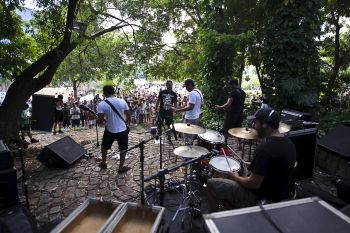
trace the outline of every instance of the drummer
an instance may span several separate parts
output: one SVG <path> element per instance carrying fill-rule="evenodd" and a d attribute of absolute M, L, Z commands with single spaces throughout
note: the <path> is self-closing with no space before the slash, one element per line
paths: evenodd
<path fill-rule="evenodd" d="M 246 95 L 244 91 L 238 86 L 238 81 L 235 79 L 233 79 L 228 81 L 227 86 L 229 87 L 230 91 L 229 97 L 226 103 L 222 105 L 215 105 L 216 109 L 222 109 L 227 110 L 223 128 L 224 138 L 225 136 L 224 144 L 227 145 L 228 135 L 228 130 L 231 128 L 237 128 L 242 126 L 243 116 L 244 103 Z M 241 143 L 241 139 L 238 138 L 238 149 L 242 150 Z"/>
<path fill-rule="evenodd" d="M 279 114 L 272 109 L 259 109 L 255 114 L 253 125 L 257 131 L 259 137 L 267 137 L 266 141 L 257 147 L 254 158 L 249 168 L 251 172 L 248 177 L 239 176 L 237 172 L 228 172 L 227 179 L 219 178 L 213 178 L 207 181 L 207 191 L 209 210 L 212 212 L 218 211 L 218 201 L 224 201 L 229 202 L 233 208 L 241 208 L 255 205 L 258 200 L 263 199 L 270 202 L 280 202 L 286 193 L 286 190 L 292 175 L 296 158 L 296 150 L 294 144 L 287 138 L 278 131 L 279 123 Z"/>

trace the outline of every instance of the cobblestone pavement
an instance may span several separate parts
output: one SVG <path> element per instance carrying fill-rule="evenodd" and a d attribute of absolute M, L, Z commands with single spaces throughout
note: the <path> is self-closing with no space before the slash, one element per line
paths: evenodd
<path fill-rule="evenodd" d="M 63 134 L 52 135 L 52 133 L 34 132 L 34 137 L 39 139 L 39 143 L 31 144 L 30 145 L 25 155 L 25 161 L 27 169 L 30 210 L 35 216 L 39 223 L 44 223 L 59 219 L 64 219 L 85 200 L 90 197 L 111 200 L 139 202 L 140 198 L 140 163 L 139 158 L 140 154 L 139 149 L 134 149 L 127 154 L 126 165 L 133 168 L 125 174 L 117 174 L 118 161 L 111 157 L 117 154 L 117 143 L 114 143 L 107 160 L 108 168 L 102 171 L 97 165 L 95 158 L 100 156 L 100 150 L 96 145 L 96 136 L 95 129 L 85 129 L 81 128 L 74 130 L 65 130 Z M 35 158 L 45 146 L 60 139 L 65 136 L 70 136 L 87 150 L 87 155 L 93 156 L 93 158 L 85 156 L 69 168 L 49 168 L 38 162 Z M 159 168 L 159 144 L 155 144 L 153 140 L 145 145 L 145 151 L 144 175 L 147 176 L 156 173 Z M 173 147 L 166 141 L 163 148 L 163 167 L 171 167 L 181 163 L 183 159 L 179 158 L 175 161 L 176 156 L 172 153 Z M 129 137 L 129 147 L 136 145 L 142 140 L 146 140 L 153 136 L 141 128 L 132 128 Z M 174 177 L 180 180 L 183 176 L 182 170 L 177 171 L 166 178 Z M 174 146 L 177 147 L 184 144 L 180 139 L 174 142 Z M 103 133 L 103 129 L 99 127 L 99 133 L 100 143 Z M 229 145 L 235 146 L 237 142 L 230 138 Z M 245 146 L 245 154 L 248 155 L 249 151 L 249 146 Z M 325 184 L 324 190 L 330 190 L 329 185 Z M 240 156 L 242 151 L 235 150 Z M 252 147 L 252 153 L 254 152 L 255 144 Z M 322 174 L 317 170 L 318 174 Z"/>
<path fill-rule="evenodd" d="M 137 202 L 140 200 L 140 160 L 139 162 L 140 151 L 138 148 L 133 150 L 128 153 L 125 165 L 133 168 L 125 174 L 117 174 L 118 160 L 111 157 L 118 153 L 116 141 L 109 152 L 107 160 L 108 168 L 102 171 L 98 166 L 98 162 L 94 159 L 100 156 L 100 150 L 96 145 L 96 134 L 95 129 L 85 129 L 81 128 L 74 130 L 68 129 L 62 134 L 53 135 L 53 133 L 33 132 L 34 138 L 38 139 L 40 143 L 30 144 L 25 156 L 25 161 L 27 169 L 27 179 L 30 209 L 38 221 L 43 223 L 66 217 L 85 200 L 90 197 L 108 200 L 128 201 Z M 47 145 L 58 140 L 65 136 L 70 136 L 87 150 L 87 155 L 93 156 L 93 158 L 85 156 L 69 168 L 49 168 L 43 165 L 35 159 L 42 149 Z M 160 152 L 159 143 L 157 144 L 152 140 L 145 145 L 144 154 L 145 152 L 144 175 L 147 176 L 152 175 L 158 171 L 160 164 Z M 182 163 L 182 158 L 177 158 L 173 153 L 173 147 L 164 139 L 163 154 L 163 167 L 171 167 Z M 152 137 L 145 129 L 139 128 L 132 128 L 129 137 L 129 147 L 136 145 L 142 140 L 146 140 Z M 183 175 L 182 170 L 178 170 L 173 174 L 167 176 L 167 178 L 174 177 L 182 180 Z M 180 139 L 173 142 L 175 147 L 183 145 L 183 143 Z M 99 132 L 100 143 L 104 131 L 100 127 Z"/>

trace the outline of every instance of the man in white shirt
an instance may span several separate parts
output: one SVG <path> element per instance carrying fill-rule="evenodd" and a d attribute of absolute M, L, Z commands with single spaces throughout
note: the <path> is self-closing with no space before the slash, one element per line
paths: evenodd
<path fill-rule="evenodd" d="M 75 128 L 75 127 L 80 125 L 80 109 L 78 107 L 78 102 L 76 102 L 70 110 L 70 114 L 72 122 L 72 127 Z"/>
<path fill-rule="evenodd" d="M 103 90 L 103 94 L 106 98 L 114 107 L 118 111 L 119 116 L 105 100 L 99 103 L 97 107 L 98 117 L 98 122 L 101 126 L 105 120 L 105 129 L 102 141 L 101 151 L 102 155 L 102 162 L 98 165 L 102 170 L 107 168 L 106 160 L 107 152 L 111 147 L 114 141 L 117 140 L 120 152 L 120 162 L 119 166 L 118 173 L 123 173 L 128 171 L 131 167 L 124 166 L 126 152 L 124 152 L 128 147 L 128 138 L 129 128 L 131 117 L 130 111 L 128 106 L 126 102 L 122 99 L 115 97 L 115 89 L 111 86 L 104 86 Z M 123 119 L 120 118 L 123 117 Z"/>
<path fill-rule="evenodd" d="M 189 93 L 188 96 L 188 101 L 187 105 L 182 108 L 172 108 L 174 112 L 179 112 L 186 111 L 184 118 L 184 123 L 188 123 L 196 125 L 198 125 L 198 124 L 200 120 L 200 116 L 202 112 L 203 96 L 200 90 L 195 88 L 195 84 L 193 80 L 191 79 L 187 79 L 184 83 L 183 88 L 184 86 Z M 188 138 L 188 134 L 187 136 L 185 134 L 185 140 L 186 142 Z"/>

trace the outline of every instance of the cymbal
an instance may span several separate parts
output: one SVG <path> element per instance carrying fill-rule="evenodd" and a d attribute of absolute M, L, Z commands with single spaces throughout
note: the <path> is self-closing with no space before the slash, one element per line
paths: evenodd
<path fill-rule="evenodd" d="M 174 154 L 180 156 L 184 158 L 196 158 L 200 157 L 200 156 L 208 153 L 209 152 L 206 148 L 198 146 L 191 146 L 193 147 L 187 146 L 180 146 L 174 150 Z"/>
<path fill-rule="evenodd" d="M 175 123 L 174 126 L 175 130 L 182 133 L 193 134 L 198 134 L 205 133 L 206 131 L 206 129 L 201 127 L 200 126 L 188 123 Z"/>
<path fill-rule="evenodd" d="M 232 128 L 228 130 L 228 133 L 233 136 L 239 138 L 253 140 L 258 138 L 258 135 L 256 130 L 251 128 Z"/>
<path fill-rule="evenodd" d="M 279 125 L 279 132 L 283 134 L 284 133 L 289 132 L 291 130 L 291 126 L 287 124 L 280 122 Z"/>

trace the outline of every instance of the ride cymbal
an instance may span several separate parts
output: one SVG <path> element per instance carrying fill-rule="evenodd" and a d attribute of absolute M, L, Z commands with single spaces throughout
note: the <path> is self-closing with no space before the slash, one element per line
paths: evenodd
<path fill-rule="evenodd" d="M 200 126 L 188 123 L 175 123 L 174 126 L 175 130 L 178 132 L 189 134 L 198 134 L 205 133 L 206 131 L 206 129 L 201 127 Z"/>
<path fill-rule="evenodd" d="M 256 130 L 251 128 L 232 128 L 228 130 L 228 133 L 233 136 L 238 138 L 245 139 L 254 140 L 258 138 L 258 135 Z"/>
<path fill-rule="evenodd" d="M 174 154 L 184 158 L 196 158 L 200 157 L 200 156 L 208 153 L 209 152 L 206 148 L 198 146 L 180 146 L 174 150 Z"/>

